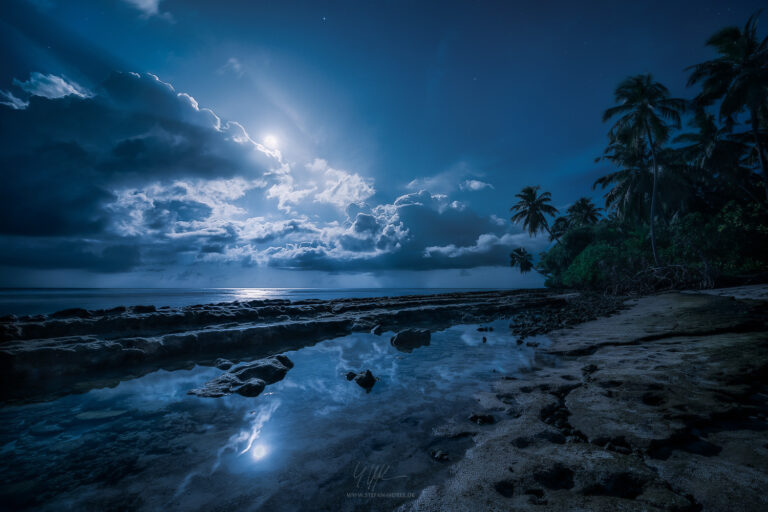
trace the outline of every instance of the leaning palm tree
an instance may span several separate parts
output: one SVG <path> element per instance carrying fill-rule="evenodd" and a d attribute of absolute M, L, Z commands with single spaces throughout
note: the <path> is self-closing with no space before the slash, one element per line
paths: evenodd
<path fill-rule="evenodd" d="M 524 273 L 528 272 L 533 269 L 533 262 L 532 255 L 524 248 L 515 248 L 510 254 L 510 265 L 513 267 L 519 267 L 520 273 Z"/>
<path fill-rule="evenodd" d="M 554 221 L 550 227 L 550 242 L 558 240 L 563 237 L 570 227 L 569 223 L 568 218 L 562 216 L 558 216 Z"/>
<path fill-rule="evenodd" d="M 548 192 L 538 193 L 540 187 L 527 186 L 521 190 L 521 192 L 515 195 L 519 200 L 510 210 L 515 213 L 510 219 L 515 223 L 522 223 L 523 228 L 527 230 L 530 236 L 534 236 L 540 232 L 545 231 L 551 235 L 546 215 L 555 216 L 559 211 L 550 204 L 552 195 Z"/>
<path fill-rule="evenodd" d="M 630 77 L 621 82 L 615 90 L 615 100 L 619 104 L 606 110 L 603 115 L 603 122 L 620 115 L 608 134 L 612 142 L 626 136 L 633 143 L 647 145 L 651 155 L 653 175 L 650 214 L 650 236 L 654 262 L 658 266 L 659 262 L 657 253 L 654 226 L 655 221 L 658 171 L 657 156 L 658 146 L 668 139 L 670 126 L 680 127 L 680 113 L 685 107 L 685 100 L 670 98 L 668 88 L 655 81 L 649 73 Z"/>
<path fill-rule="evenodd" d="M 600 213 L 598 212 L 602 209 L 595 206 L 591 199 L 584 197 L 582 197 L 567 209 L 568 224 L 575 226 L 583 226 L 597 223 Z"/>
<path fill-rule="evenodd" d="M 743 30 L 736 27 L 727 27 L 717 32 L 708 39 L 706 44 L 715 48 L 719 57 L 690 67 L 692 71 L 688 81 L 688 86 L 702 81 L 702 90 L 696 99 L 703 104 L 709 104 L 720 99 L 720 118 L 731 119 L 745 110 L 749 112 L 752 136 L 756 151 L 761 172 L 767 200 L 768 200 L 768 171 L 766 162 L 765 147 L 760 134 L 760 114 L 768 110 L 768 37 L 760 40 L 757 34 L 757 25 L 758 11 L 749 18 Z"/>

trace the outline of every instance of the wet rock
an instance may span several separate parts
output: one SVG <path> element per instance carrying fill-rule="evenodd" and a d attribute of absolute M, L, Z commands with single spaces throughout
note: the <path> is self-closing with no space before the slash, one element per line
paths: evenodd
<path fill-rule="evenodd" d="M 370 333 L 378 336 L 382 334 L 384 330 L 383 331 L 383 327 L 379 324 L 377 324 L 371 329 Z"/>
<path fill-rule="evenodd" d="M 228 370 L 232 367 L 234 363 L 233 363 L 227 359 L 219 358 L 215 360 L 214 366 L 217 368 L 223 370 Z"/>
<path fill-rule="evenodd" d="M 495 419 L 493 415 L 485 414 L 472 414 L 468 419 L 470 421 L 479 425 L 493 424 L 495 423 Z"/>
<path fill-rule="evenodd" d="M 354 380 L 359 386 L 366 390 L 366 393 L 371 392 L 370 391 L 375 384 L 377 380 L 373 375 L 369 369 L 356 374 L 353 372 L 348 372 L 346 377 L 348 381 Z"/>
<path fill-rule="evenodd" d="M 390 339 L 390 344 L 400 351 L 409 353 L 416 348 L 423 346 L 427 346 L 430 344 L 431 334 L 428 329 L 407 329 L 397 333 L 397 334 Z"/>
<path fill-rule="evenodd" d="M 284 354 L 233 366 L 225 373 L 208 382 L 201 388 L 191 390 L 187 393 L 198 396 L 213 398 L 225 396 L 234 393 L 249 397 L 254 397 L 259 395 L 267 385 L 282 380 L 293 365 L 292 361 Z"/>
<path fill-rule="evenodd" d="M 435 461 L 442 462 L 446 462 L 450 460 L 450 458 L 448 454 L 442 450 L 434 450 L 431 452 L 431 456 Z"/>
<path fill-rule="evenodd" d="M 136 305 L 131 308 L 132 312 L 138 314 L 143 314 L 152 313 L 156 312 L 156 307 L 153 305 Z"/>
<path fill-rule="evenodd" d="M 235 389 L 235 392 L 243 396 L 250 397 L 256 397 L 265 389 L 266 385 L 265 381 L 257 378 L 252 378 L 247 381 Z"/>
<path fill-rule="evenodd" d="M 91 318 L 92 314 L 87 310 L 80 308 L 69 308 L 71 309 L 60 310 L 48 316 L 53 319 L 74 318 Z"/>

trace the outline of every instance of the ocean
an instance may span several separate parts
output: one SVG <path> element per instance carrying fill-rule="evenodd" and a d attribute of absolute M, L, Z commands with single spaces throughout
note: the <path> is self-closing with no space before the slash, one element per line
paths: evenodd
<path fill-rule="evenodd" d="M 70 308 L 105 309 L 121 306 L 148 305 L 177 307 L 198 304 L 239 301 L 259 299 L 286 299 L 290 300 L 317 299 L 359 298 L 383 296 L 400 296 L 445 293 L 460 291 L 479 291 L 484 289 L 476 288 L 340 288 L 333 289 L 305 288 L 129 288 L 8 288 L 0 290 L 0 316 L 10 314 L 23 315 L 46 314 Z"/>

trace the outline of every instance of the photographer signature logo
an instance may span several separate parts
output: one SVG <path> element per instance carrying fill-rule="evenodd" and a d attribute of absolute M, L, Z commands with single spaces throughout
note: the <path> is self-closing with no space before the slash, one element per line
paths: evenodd
<path fill-rule="evenodd" d="M 377 487 L 380 483 L 395 480 L 406 479 L 408 475 L 390 475 L 391 466 L 387 464 L 366 464 L 358 462 L 354 468 L 353 475 L 353 479 L 355 486 L 355 491 L 347 493 L 347 497 L 354 498 L 415 498 L 415 493 L 409 492 L 381 492 L 377 491 Z"/>

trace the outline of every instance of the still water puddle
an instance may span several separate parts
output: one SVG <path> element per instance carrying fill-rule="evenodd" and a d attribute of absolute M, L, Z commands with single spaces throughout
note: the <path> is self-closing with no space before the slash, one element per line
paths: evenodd
<path fill-rule="evenodd" d="M 170 372 L 160 371 L 107 388 L 46 403 L 0 408 L 0 501 L 9 507 L 42 509 L 207 510 L 220 507 L 230 510 L 352 510 L 358 507 L 390 510 L 446 474 L 449 464 L 435 461 L 429 453 L 437 446 L 456 461 L 471 444 L 469 438 L 444 444 L 431 430 L 449 420 L 466 421 L 475 406 L 474 393 L 490 390 L 494 379 L 530 369 L 534 363 L 534 349 L 516 343 L 504 320 L 493 322 L 494 332 L 477 332 L 477 325 L 460 325 L 432 334 L 431 345 L 403 354 L 389 345 L 389 335 L 353 334 L 285 354 L 296 364 L 283 381 L 267 387 L 260 397 L 248 398 L 236 395 L 215 399 L 187 396 L 187 391 L 222 373 L 216 368 L 204 367 Z M 369 393 L 345 378 L 346 372 L 369 369 L 380 379 Z"/>

